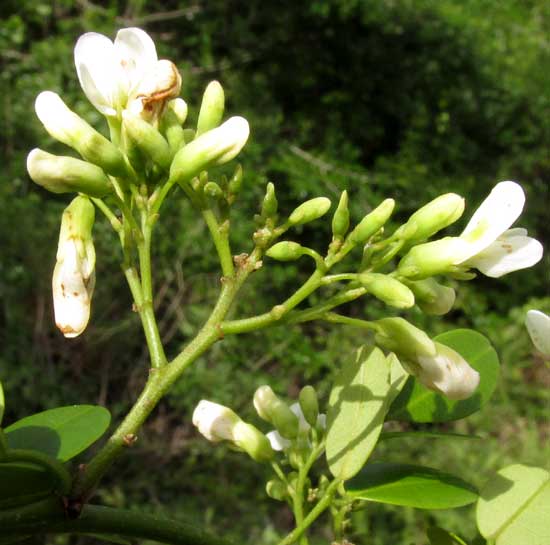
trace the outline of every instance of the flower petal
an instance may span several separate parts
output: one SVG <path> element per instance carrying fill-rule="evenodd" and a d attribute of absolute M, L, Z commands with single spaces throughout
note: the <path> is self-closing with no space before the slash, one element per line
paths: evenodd
<path fill-rule="evenodd" d="M 114 43 L 116 56 L 116 61 L 121 66 L 124 79 L 125 77 L 124 90 L 128 98 L 137 87 L 146 73 L 153 70 L 158 58 L 154 42 L 146 32 L 138 28 L 133 27 L 119 30 L 117 34 Z"/>
<path fill-rule="evenodd" d="M 486 248 L 500 235 L 511 226 L 520 215 L 524 205 L 525 197 L 523 190 L 519 184 L 511 181 L 504 181 L 496 185 L 474 214 L 460 237 L 469 243 L 470 247 L 469 254 L 464 261 L 477 254 Z"/>
<path fill-rule="evenodd" d="M 526 230 L 516 229 L 512 229 L 502 234 L 497 240 L 484 250 L 464 263 L 470 266 L 478 269 L 487 276 L 497 278 L 514 271 L 533 266 L 542 258 L 543 248 L 540 242 L 534 238 L 528 237 L 522 233 Z"/>
<path fill-rule="evenodd" d="M 266 436 L 271 444 L 271 448 L 276 451 L 281 451 L 288 448 L 291 444 L 291 442 L 283 437 L 275 430 L 267 433 Z"/>
<path fill-rule="evenodd" d="M 550 356 L 550 317 L 542 312 L 537 310 L 529 310 L 527 313 L 525 323 L 530 336 L 533 343 L 538 350 L 545 355 Z"/>
<path fill-rule="evenodd" d="M 79 38 L 75 47 L 74 54 L 75 65 L 80 83 L 84 92 L 92 104 L 104 115 L 115 115 L 114 99 L 118 93 L 119 71 L 115 61 L 114 45 L 105 35 L 89 32 Z"/>

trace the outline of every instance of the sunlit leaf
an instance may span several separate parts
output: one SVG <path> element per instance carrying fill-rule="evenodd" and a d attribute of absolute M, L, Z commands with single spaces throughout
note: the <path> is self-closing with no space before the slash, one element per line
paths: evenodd
<path fill-rule="evenodd" d="M 354 498 L 383 503 L 427 509 L 449 509 L 473 503 L 478 497 L 477 490 L 472 485 L 453 475 L 430 468 L 415 465 L 377 462 L 365 466 L 358 475 L 346 483 L 346 490 L 349 496 Z"/>
<path fill-rule="evenodd" d="M 5 430 L 8 447 L 15 448 L 37 450 L 62 461 L 70 460 L 99 439 L 107 429 L 110 423 L 110 413 L 104 407 L 88 405 L 75 405 L 52 409 L 26 417 L 14 423 Z"/>
<path fill-rule="evenodd" d="M 427 388 L 417 381 L 411 376 L 390 408 L 388 419 L 421 422 L 444 422 L 463 418 L 479 410 L 490 398 L 496 386 L 499 374 L 499 364 L 496 352 L 487 339 L 478 332 L 465 329 L 458 329 L 438 335 L 434 340 L 450 347 L 460 354 L 470 365 L 480 373 L 480 383 L 475 393 L 467 399 L 454 401 Z"/>

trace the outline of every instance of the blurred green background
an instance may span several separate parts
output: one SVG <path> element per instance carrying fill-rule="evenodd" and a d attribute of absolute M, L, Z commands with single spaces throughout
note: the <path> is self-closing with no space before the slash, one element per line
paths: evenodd
<path fill-rule="evenodd" d="M 396 223 L 403 220 L 419 206 L 441 193 L 454 191 L 467 197 L 466 219 L 498 180 L 512 179 L 522 183 L 528 198 L 521 224 L 545 244 L 550 238 L 550 33 L 550 3 L 546 0 L 210 0 L 170 1 L 4 0 L 0 7 L 0 92 L 2 168 L 0 172 L 0 375 L 7 397 L 6 424 L 35 411 L 73 403 L 96 403 L 108 406 L 117 422 L 137 395 L 148 372 L 142 334 L 120 269 L 118 243 L 104 220 L 96 222 L 97 282 L 91 323 L 83 337 L 68 341 L 54 328 L 50 288 L 61 211 L 70 198 L 47 193 L 29 181 L 24 158 L 33 146 L 65 154 L 64 148 L 49 138 L 34 115 L 34 99 L 42 89 L 57 91 L 72 108 L 104 132 L 105 122 L 80 91 L 71 53 L 78 35 L 91 30 L 113 37 L 119 27 L 138 26 L 151 33 L 161 58 L 171 58 L 180 69 L 191 122 L 196 120 L 202 92 L 209 80 L 218 79 L 226 90 L 227 115 L 244 115 L 253 129 L 244 153 L 245 187 L 234 213 L 233 252 L 250 251 L 253 220 L 268 180 L 276 184 L 281 214 L 307 198 L 324 195 L 334 200 L 347 187 L 355 221 L 386 197 L 397 199 Z M 255 387 L 267 383 L 290 399 L 307 383 L 315 385 L 325 401 L 333 374 L 361 341 L 356 330 L 314 323 L 223 340 L 196 363 L 151 416 L 130 456 L 119 462 L 99 489 L 98 499 L 113 505 L 147 510 L 192 520 L 241 543 L 272 544 L 292 526 L 288 509 L 264 496 L 264 469 L 246 458 L 199 438 L 189 422 L 194 405 L 203 397 L 225 404 L 254 421 L 251 400 Z M 455 309 L 442 320 L 430 320 L 414 310 L 405 315 L 433 334 L 457 327 L 474 327 L 489 337 L 502 357 L 502 379 L 492 402 L 481 413 L 445 428 L 480 434 L 481 442 L 386 442 L 374 453 L 377 459 L 418 462 L 450 470 L 481 485 L 492 470 L 514 461 L 548 466 L 550 455 L 550 369 L 532 347 L 522 324 L 528 307 L 550 312 L 549 258 L 534 268 L 496 280 L 481 277 L 460 287 Z M 219 270 L 205 229 L 181 194 L 174 194 L 155 232 L 156 306 L 168 354 L 176 354 L 205 319 L 219 288 Z M 353 542 L 366 545 L 425 544 L 425 527 L 434 521 L 473 540 L 476 534 L 472 508 L 428 513 L 373 504 L 369 510 L 355 514 Z M 287 297 L 308 273 L 308 262 L 287 266 L 270 263 L 249 284 L 236 312 L 242 316 L 264 311 Z M 321 250 L 331 231 L 327 221 L 305 227 L 299 237 Z M 346 309 L 350 315 L 379 317 L 385 309 L 369 300 L 354 303 Z M 331 535 L 321 522 L 316 528 L 317 543 L 326 543 Z M 68 538 L 49 538 L 49 543 L 65 543 Z M 73 542 L 90 543 L 92 538 L 73 538 Z"/>

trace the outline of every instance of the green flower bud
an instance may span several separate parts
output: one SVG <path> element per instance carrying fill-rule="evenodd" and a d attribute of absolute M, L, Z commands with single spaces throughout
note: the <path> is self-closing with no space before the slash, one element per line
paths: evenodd
<path fill-rule="evenodd" d="M 57 156 L 36 148 L 29 153 L 27 160 L 27 169 L 32 180 L 46 189 L 54 193 L 78 192 L 95 197 L 102 197 L 111 192 L 112 187 L 109 179 L 102 169 L 97 166 L 75 158 L 63 156 Z"/>
<path fill-rule="evenodd" d="M 170 169 L 170 178 L 175 182 L 189 180 L 211 166 L 221 165 L 233 159 L 243 148 L 249 136 L 249 128 L 248 123 L 243 117 L 232 117 L 220 126 L 199 136 L 181 149 L 175 156 Z"/>
<path fill-rule="evenodd" d="M 430 357 L 435 355 L 436 351 L 434 342 L 430 339 L 426 333 L 411 324 L 404 319 L 399 317 L 392 317 L 375 321 L 376 329 L 376 343 L 388 350 L 392 351 L 409 359 L 414 361 L 420 356 L 425 356 Z"/>
<path fill-rule="evenodd" d="M 308 385 L 301 389 L 299 396 L 299 405 L 306 421 L 311 427 L 316 427 L 319 413 L 319 408 L 317 394 L 315 390 L 312 386 Z"/>
<path fill-rule="evenodd" d="M 331 200 L 325 197 L 317 197 L 309 200 L 303 203 L 294 210 L 289 217 L 288 222 L 291 225 L 296 226 L 311 222 L 325 215 L 331 206 Z"/>
<path fill-rule="evenodd" d="M 231 178 L 228 183 L 228 190 L 230 194 L 235 195 L 239 193 L 242 186 L 243 178 L 243 170 L 241 165 L 239 164 L 236 168 Z"/>
<path fill-rule="evenodd" d="M 269 441 L 265 435 L 252 425 L 243 421 L 239 421 L 235 426 L 233 430 L 233 441 L 235 445 L 245 451 L 253 459 L 258 462 L 268 462 L 274 458 L 275 453 L 271 446 Z"/>
<path fill-rule="evenodd" d="M 204 93 L 199 114 L 197 126 L 197 136 L 202 134 L 219 126 L 223 116 L 224 110 L 224 92 L 222 87 L 218 81 L 211 81 L 208 85 Z"/>
<path fill-rule="evenodd" d="M 358 276 L 359 281 L 365 286 L 372 295 L 389 305 L 398 308 L 409 308 L 413 306 L 415 302 L 414 294 L 407 286 L 394 278 L 384 274 L 376 273 L 363 273 Z"/>
<path fill-rule="evenodd" d="M 35 108 L 37 115 L 49 134 L 57 140 L 73 148 L 87 161 L 102 168 L 106 172 L 115 176 L 124 176 L 128 174 L 128 169 L 123 155 L 117 147 L 76 114 L 72 112 L 58 95 L 50 91 L 44 91 L 38 95 L 35 104 Z"/>
<path fill-rule="evenodd" d="M 397 271 L 399 275 L 413 279 L 422 279 L 440 274 L 444 274 L 452 272 L 456 269 L 455 263 L 460 263 L 464 255 L 468 255 L 468 243 L 458 237 L 446 237 L 442 239 L 414 246 L 399 262 Z"/>
<path fill-rule="evenodd" d="M 280 501 L 285 501 L 288 496 L 287 486 L 278 479 L 274 479 L 267 482 L 266 487 L 266 492 L 269 497 L 275 500 Z"/>
<path fill-rule="evenodd" d="M 335 238 L 342 239 L 346 234 L 348 230 L 350 222 L 350 215 L 348 207 L 348 196 L 347 191 L 344 190 L 341 195 L 341 197 L 337 208 L 334 214 L 332 222 L 332 231 Z"/>
<path fill-rule="evenodd" d="M 184 100 L 180 98 L 176 98 L 168 102 L 168 110 L 172 111 L 175 115 L 180 125 L 183 125 L 187 117 L 188 109 L 187 105 Z"/>
<path fill-rule="evenodd" d="M 275 187 L 273 183 L 269 182 L 266 188 L 266 193 L 263 200 L 262 204 L 261 213 L 261 217 L 265 220 L 269 218 L 273 218 L 277 212 L 278 208 L 278 203 L 275 192 Z"/>
<path fill-rule="evenodd" d="M 166 139 L 169 145 L 171 153 L 174 155 L 185 143 L 184 129 L 183 129 L 175 112 L 168 108 L 161 119 L 160 130 Z"/>
<path fill-rule="evenodd" d="M 438 197 L 416 211 L 400 229 L 396 234 L 400 234 L 403 229 L 402 236 L 408 239 L 408 243 L 412 245 L 425 240 L 437 232 L 452 224 L 460 218 L 464 210 L 465 203 L 462 197 L 453 193 L 448 193 Z"/>
<path fill-rule="evenodd" d="M 272 424 L 283 437 L 289 439 L 293 439 L 297 437 L 299 428 L 299 421 L 297 417 L 283 401 L 282 402 L 269 386 L 261 386 L 256 390 L 253 400 L 254 406 L 259 416 L 263 419 Z"/>
<path fill-rule="evenodd" d="M 172 155 L 169 144 L 156 128 L 146 121 L 132 114 L 128 111 L 123 111 L 122 115 L 123 119 L 123 126 L 128 136 L 145 157 L 149 158 L 163 169 L 168 170 L 172 160 Z"/>
<path fill-rule="evenodd" d="M 67 338 L 73 338 L 81 334 L 86 327 L 90 316 L 91 301 L 95 283 L 95 252 L 92 235 L 92 231 L 95 215 L 94 207 L 87 197 L 77 196 L 63 212 L 55 267 L 52 280 L 53 301 L 56 325 Z"/>
<path fill-rule="evenodd" d="M 416 281 L 408 281 L 407 284 L 415 295 L 416 304 L 427 314 L 439 315 L 443 315 L 450 311 L 454 304 L 456 296 L 454 289 L 440 284 L 432 278 Z"/>
<path fill-rule="evenodd" d="M 203 190 L 205 196 L 212 199 L 219 199 L 223 197 L 223 191 L 217 183 L 210 181 L 205 184 Z"/>
<path fill-rule="evenodd" d="M 267 256 L 280 261 L 293 261 L 299 259 L 304 253 L 304 248 L 299 244 L 295 242 L 289 241 L 282 241 L 277 243 L 268 249 L 266 253 Z"/>
<path fill-rule="evenodd" d="M 361 221 L 353 230 L 348 237 L 351 242 L 358 244 L 362 244 L 366 242 L 387 222 L 391 215 L 395 205 L 395 201 L 392 199 L 386 199 L 375 209 L 364 217 Z"/>
<path fill-rule="evenodd" d="M 187 144 L 191 142 L 195 139 L 195 132 L 192 128 L 187 128 L 183 130 L 183 134 L 185 143 Z"/>

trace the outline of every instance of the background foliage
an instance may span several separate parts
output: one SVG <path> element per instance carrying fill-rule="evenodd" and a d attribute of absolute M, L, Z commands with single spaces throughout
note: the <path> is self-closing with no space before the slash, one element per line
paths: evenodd
<path fill-rule="evenodd" d="M 43 88 L 59 92 L 70 106 L 104 131 L 105 125 L 79 88 L 72 60 L 72 48 L 79 34 L 92 30 L 112 36 L 122 26 L 141 26 L 154 37 L 161 57 L 174 59 L 183 74 L 183 95 L 195 121 L 203 88 L 212 79 L 220 79 L 226 91 L 228 113 L 246 116 L 253 132 L 243 157 L 246 183 L 234 222 L 234 254 L 251 249 L 252 218 L 268 180 L 276 184 L 281 213 L 290 212 L 298 201 L 325 194 L 335 201 L 341 190 L 348 187 L 356 221 L 385 197 L 395 197 L 399 207 L 394 221 L 404 220 L 415 208 L 442 192 L 454 191 L 465 195 L 471 211 L 499 179 L 515 179 L 527 190 L 527 205 L 522 222 L 543 242 L 549 240 L 550 122 L 550 4 L 545 0 L 284 0 L 106 1 L 95 4 L 86 0 L 28 1 L 4 0 L 0 7 L 0 92 L 2 112 L 0 194 L 0 374 L 7 396 L 6 423 L 38 410 L 77 402 L 106 404 L 116 417 L 124 413 L 145 380 L 147 361 L 142 335 L 119 266 L 120 257 L 110 227 L 101 220 L 95 226 L 98 264 L 92 323 L 82 338 L 67 342 L 54 327 L 49 283 L 55 257 L 60 213 L 68 198 L 48 194 L 30 182 L 25 169 L 25 155 L 35 145 L 60 152 L 63 148 L 48 139 L 33 112 L 34 98 Z M 259 487 L 262 469 L 241 456 L 207 444 L 190 427 L 191 408 L 203 397 L 227 404 L 245 416 L 251 416 L 251 396 L 258 385 L 268 382 L 280 393 L 294 398 L 302 384 L 313 383 L 325 399 L 332 374 L 359 343 L 358 332 L 316 323 L 300 328 L 269 331 L 220 342 L 179 382 L 148 423 L 130 457 L 120 464 L 98 492 L 107 503 L 164 512 L 198 521 L 247 543 L 270 543 L 290 525 L 290 513 L 267 498 Z M 455 431 L 473 431 L 483 438 L 478 442 L 383 443 L 375 459 L 423 462 L 470 475 L 481 485 L 492 470 L 511 461 L 545 464 L 550 454 L 550 372 L 531 347 L 522 324 L 527 307 L 550 311 L 548 256 L 537 268 L 495 281 L 481 277 L 461 288 L 455 311 L 434 323 L 413 310 L 408 314 L 434 334 L 458 326 L 475 327 L 492 339 L 502 358 L 502 381 L 493 402 L 480 414 L 452 426 Z M 205 319 L 218 287 L 219 273 L 205 230 L 181 195 L 176 195 L 156 231 L 156 304 L 169 354 L 175 353 Z M 472 539 L 475 533 L 471 509 L 431 514 L 375 505 L 355 516 L 358 544 L 423 543 L 426 523 L 434 520 Z M 255 276 L 238 310 L 242 316 L 267 309 L 287 296 L 307 272 L 307 260 L 302 267 L 270 264 Z M 323 244 L 330 227 L 319 222 L 299 235 L 310 245 Z M 356 303 L 347 310 L 352 314 L 378 316 L 383 310 L 371 301 Z"/>

